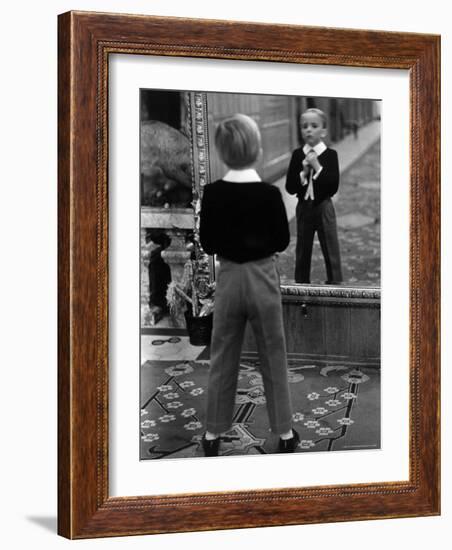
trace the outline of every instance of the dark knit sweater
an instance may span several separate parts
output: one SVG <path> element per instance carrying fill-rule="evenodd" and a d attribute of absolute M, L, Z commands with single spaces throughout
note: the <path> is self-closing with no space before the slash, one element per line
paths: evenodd
<path fill-rule="evenodd" d="M 290 237 L 286 212 L 279 189 L 267 183 L 261 182 L 253 182 L 241 183 L 219 180 L 204 187 L 200 218 L 200 239 L 202 247 L 207 254 L 216 254 L 229 260 L 239 263 L 260 259 L 284 250 L 288 246 Z"/>
<path fill-rule="evenodd" d="M 313 180 L 314 200 L 314 205 L 317 205 L 327 198 L 332 196 L 337 192 L 339 185 L 339 168 L 337 152 L 333 149 L 327 148 L 322 154 L 317 157 L 322 169 L 317 179 Z M 286 180 L 286 189 L 288 193 L 297 195 L 300 200 L 304 199 L 307 190 L 307 186 L 302 186 L 300 177 L 300 173 L 303 169 L 303 161 L 305 157 L 302 147 L 294 151 L 290 162 Z"/>

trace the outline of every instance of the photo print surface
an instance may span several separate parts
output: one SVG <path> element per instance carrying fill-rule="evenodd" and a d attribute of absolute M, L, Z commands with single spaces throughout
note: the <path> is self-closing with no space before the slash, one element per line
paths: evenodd
<path fill-rule="evenodd" d="M 284 441 L 292 435 L 293 453 L 380 449 L 380 149 L 381 101 L 370 99 L 261 95 L 142 89 L 140 93 L 140 253 L 141 342 L 140 379 L 140 460 L 285 453 Z M 220 133 L 238 113 L 258 129 L 258 154 L 239 148 L 245 164 L 231 154 L 231 142 Z M 275 285 L 267 278 L 276 273 L 282 325 L 269 323 L 265 312 Z M 214 424 L 212 409 L 232 409 Z M 206 431 L 217 436 L 216 449 L 205 442 Z M 272 272 L 255 271 L 270 258 Z M 276 239 L 282 224 L 287 226 L 287 238 Z M 246 296 L 238 291 L 246 278 Z M 284 346 L 275 338 L 281 332 Z M 270 188 L 267 199 L 261 191 Z"/>

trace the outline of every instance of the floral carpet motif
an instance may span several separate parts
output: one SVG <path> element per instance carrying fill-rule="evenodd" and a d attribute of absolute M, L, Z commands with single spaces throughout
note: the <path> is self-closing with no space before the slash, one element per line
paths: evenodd
<path fill-rule="evenodd" d="M 300 435 L 300 442 L 297 452 L 310 452 L 380 448 L 380 369 L 342 365 L 336 366 L 308 365 L 301 361 L 289 360 L 289 375 L 293 412 L 293 425 Z M 200 442 L 204 430 L 207 382 L 209 361 L 148 361 L 142 365 L 141 386 L 141 459 L 181 458 L 203 456 Z M 220 455 L 268 454 L 277 452 L 278 437 L 269 431 L 264 389 L 258 360 L 242 360 L 239 377 L 235 409 L 232 428 L 222 436 Z"/>

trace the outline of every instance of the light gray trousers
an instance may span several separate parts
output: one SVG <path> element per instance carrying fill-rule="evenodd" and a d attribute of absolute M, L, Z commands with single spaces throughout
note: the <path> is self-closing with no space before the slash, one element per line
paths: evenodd
<path fill-rule="evenodd" d="M 292 414 L 288 378 L 285 340 L 282 316 L 282 305 L 279 279 L 274 256 L 240 264 L 220 258 L 220 266 L 215 293 L 215 305 L 210 360 L 207 403 L 207 430 L 218 434 L 231 428 L 239 372 L 241 349 L 247 320 L 251 323 L 257 345 L 271 430 L 278 435 L 292 429 Z"/>

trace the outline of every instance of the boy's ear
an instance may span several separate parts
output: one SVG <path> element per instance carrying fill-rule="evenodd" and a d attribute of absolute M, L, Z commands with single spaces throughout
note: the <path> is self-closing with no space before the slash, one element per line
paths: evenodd
<path fill-rule="evenodd" d="M 324 138 L 327 136 L 328 132 L 326 128 L 323 128 L 321 133 L 321 137 Z"/>

